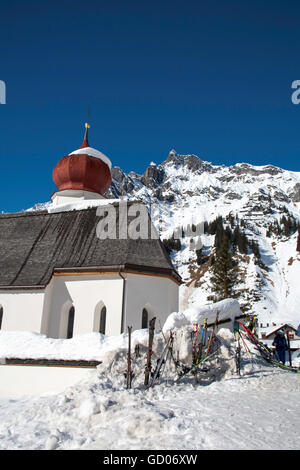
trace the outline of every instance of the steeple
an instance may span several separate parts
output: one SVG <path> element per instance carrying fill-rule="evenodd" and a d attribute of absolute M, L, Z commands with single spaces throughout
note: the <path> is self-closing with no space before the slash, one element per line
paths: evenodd
<path fill-rule="evenodd" d="M 111 162 L 109 158 L 97 149 L 90 147 L 88 140 L 88 130 L 90 127 L 90 123 L 85 123 L 85 130 L 84 139 L 79 149 L 72 152 L 68 155 L 64 157 L 58 162 L 53 171 L 53 179 L 58 189 L 51 197 L 51 198 L 56 205 L 68 200 L 78 201 L 85 199 L 97 199 L 102 197 L 108 189 L 111 183 Z"/>
<path fill-rule="evenodd" d="M 89 123 L 85 123 L 85 133 L 83 142 L 81 146 L 79 147 L 82 148 L 90 147 L 88 140 L 88 129 L 90 128 L 90 124 Z"/>

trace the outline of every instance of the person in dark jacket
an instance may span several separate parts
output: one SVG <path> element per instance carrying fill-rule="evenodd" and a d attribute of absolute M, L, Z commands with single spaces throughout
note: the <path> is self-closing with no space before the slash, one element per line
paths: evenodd
<path fill-rule="evenodd" d="M 272 345 L 275 346 L 276 350 L 276 352 L 281 363 L 285 364 L 285 352 L 288 348 L 286 338 L 285 338 L 283 330 L 279 330 L 275 337 L 273 342 Z"/>

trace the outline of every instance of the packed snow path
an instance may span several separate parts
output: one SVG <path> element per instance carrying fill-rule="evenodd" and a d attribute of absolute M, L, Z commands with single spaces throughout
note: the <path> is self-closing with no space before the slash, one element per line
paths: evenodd
<path fill-rule="evenodd" d="M 258 370 L 253 370 L 240 377 L 235 376 L 205 385 L 196 384 L 194 380 L 174 385 L 171 381 L 162 383 L 148 390 L 137 389 L 126 390 L 122 381 L 122 376 L 105 379 L 103 374 L 93 373 L 88 381 L 77 385 L 58 395 L 0 401 L 0 449 L 104 449 L 108 450 L 123 449 L 149 449 L 153 450 L 174 449 L 299 449 L 300 431 L 299 375 L 266 366 Z"/>

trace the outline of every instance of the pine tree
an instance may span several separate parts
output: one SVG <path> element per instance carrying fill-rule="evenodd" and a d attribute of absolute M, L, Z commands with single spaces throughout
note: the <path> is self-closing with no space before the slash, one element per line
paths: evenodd
<path fill-rule="evenodd" d="M 272 224 L 272 232 L 279 237 L 282 235 L 282 230 L 280 225 L 277 219 L 276 221 L 275 219 L 274 224 Z"/>
<path fill-rule="evenodd" d="M 290 219 L 290 229 L 292 234 L 294 234 L 297 230 L 297 224 L 296 219 L 292 216 Z"/>
<path fill-rule="evenodd" d="M 222 246 L 222 244 L 225 236 L 225 238 L 227 238 L 223 227 L 222 220 L 221 223 L 217 223 L 216 227 L 215 228 L 215 241 L 216 253 L 218 253 L 218 252 Z"/>
<path fill-rule="evenodd" d="M 200 265 L 202 264 L 202 248 L 196 250 L 196 254 L 197 264 Z"/>
<path fill-rule="evenodd" d="M 207 233 L 213 235 L 215 235 L 217 231 L 217 229 L 223 227 L 223 219 L 221 215 L 214 220 L 208 224 Z"/>
<path fill-rule="evenodd" d="M 234 217 L 231 211 L 228 216 L 229 222 L 232 229 L 234 226 Z"/>
<path fill-rule="evenodd" d="M 211 288 L 214 295 L 213 300 L 217 301 L 236 296 L 235 290 L 235 286 L 240 282 L 238 268 L 237 264 L 233 258 L 232 253 L 229 251 L 230 247 L 230 243 L 224 232 L 222 241 L 216 253 L 215 261 L 212 267 Z"/>
<path fill-rule="evenodd" d="M 298 231 L 297 244 L 296 251 L 299 252 L 300 252 L 300 224 L 298 224 Z"/>
<path fill-rule="evenodd" d="M 255 257 L 259 259 L 261 258 L 261 256 L 258 243 L 254 240 L 252 240 L 252 250 Z"/>
<path fill-rule="evenodd" d="M 290 233 L 290 223 L 289 219 L 288 219 L 284 216 L 282 216 L 280 220 L 280 222 L 283 226 L 283 234 L 287 237 L 289 237 Z"/>
<path fill-rule="evenodd" d="M 232 239 L 234 251 L 237 247 L 238 249 L 238 251 L 242 254 L 247 254 L 248 252 L 248 240 L 246 236 L 243 232 L 240 231 L 239 226 L 236 226 L 235 230 L 234 230 Z"/>

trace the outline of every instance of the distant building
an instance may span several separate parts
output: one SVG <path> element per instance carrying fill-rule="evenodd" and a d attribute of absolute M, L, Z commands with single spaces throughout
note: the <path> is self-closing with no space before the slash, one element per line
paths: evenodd
<path fill-rule="evenodd" d="M 275 337 L 279 330 L 283 330 L 285 333 L 289 333 L 291 351 L 300 348 L 300 337 L 297 332 L 297 329 L 288 323 L 283 323 L 285 324 L 280 324 L 274 325 L 264 328 L 260 328 L 259 336 L 261 341 L 268 346 L 272 346 Z"/>

